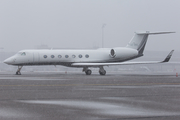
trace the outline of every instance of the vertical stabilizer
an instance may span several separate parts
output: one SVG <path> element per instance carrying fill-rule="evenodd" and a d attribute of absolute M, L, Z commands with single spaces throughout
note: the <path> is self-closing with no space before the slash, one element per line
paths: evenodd
<path fill-rule="evenodd" d="M 175 33 L 173 32 L 151 32 L 148 31 L 144 32 L 139 32 L 135 33 L 135 34 L 131 40 L 127 45 L 126 47 L 138 50 L 139 54 L 139 55 L 143 55 L 143 52 L 145 48 L 145 46 L 147 42 L 148 36 L 151 35 L 156 34 L 160 34 Z"/>

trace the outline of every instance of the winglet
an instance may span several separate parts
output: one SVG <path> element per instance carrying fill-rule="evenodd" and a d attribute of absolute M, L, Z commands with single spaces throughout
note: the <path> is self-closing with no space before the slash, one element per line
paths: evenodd
<path fill-rule="evenodd" d="M 173 49 L 164 60 L 165 61 L 160 62 L 162 63 L 165 62 L 169 62 L 170 59 L 174 51 Z"/>

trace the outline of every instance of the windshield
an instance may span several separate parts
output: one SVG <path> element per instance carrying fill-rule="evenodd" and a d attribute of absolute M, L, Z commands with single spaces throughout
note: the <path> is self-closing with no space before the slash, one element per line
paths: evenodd
<path fill-rule="evenodd" d="M 27 54 L 24 52 L 18 52 L 17 55 L 25 56 Z"/>
<path fill-rule="evenodd" d="M 27 54 L 24 52 L 20 54 L 23 56 L 25 56 Z"/>

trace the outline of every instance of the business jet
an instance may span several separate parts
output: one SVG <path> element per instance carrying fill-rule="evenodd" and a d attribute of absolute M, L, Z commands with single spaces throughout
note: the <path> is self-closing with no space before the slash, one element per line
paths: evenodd
<path fill-rule="evenodd" d="M 18 53 L 11 57 L 4 60 L 4 63 L 11 65 L 18 66 L 17 70 L 16 75 L 21 75 L 21 70 L 23 66 L 40 65 L 60 65 L 70 67 L 79 67 L 84 69 L 82 71 L 86 73 L 86 75 L 91 75 L 92 71 L 88 68 L 92 67 L 96 67 L 99 68 L 99 74 L 102 75 L 106 75 L 106 70 L 102 67 L 106 66 L 117 65 L 124 65 L 145 64 L 151 64 L 168 62 L 170 59 L 172 55 L 174 50 L 171 51 L 166 58 L 162 61 L 156 61 L 136 62 L 124 62 L 126 61 L 134 59 L 143 56 L 143 52 L 149 35 L 162 34 L 173 33 L 175 32 L 151 32 L 145 31 L 147 32 L 135 32 L 135 34 L 131 40 L 127 45 L 126 47 L 103 48 L 101 48 L 94 50 L 81 50 L 83 49 L 77 50 L 70 49 L 62 50 L 53 49 L 49 50 L 23 50 L 18 52 Z"/>

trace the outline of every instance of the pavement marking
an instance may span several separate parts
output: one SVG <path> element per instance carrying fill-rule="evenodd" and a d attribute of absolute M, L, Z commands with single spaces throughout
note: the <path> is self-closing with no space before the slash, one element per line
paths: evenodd
<path fill-rule="evenodd" d="M 42 85 L 44 84 L 38 85 L 39 84 L 35 85 L 34 84 L 28 85 L 23 84 L 25 85 L 0 85 L 0 87 L 59 87 L 59 86 L 63 87 L 67 87 L 70 86 L 68 87 L 75 86 L 146 86 L 161 85 L 180 85 L 180 83 L 133 83 L 129 84 L 46 84 Z"/>
<path fill-rule="evenodd" d="M 158 110 L 147 108 L 142 108 L 140 105 L 139 107 L 137 106 L 128 105 L 123 103 L 114 103 L 104 102 L 80 100 L 18 100 L 17 102 L 32 104 L 38 104 L 53 105 L 57 105 L 66 107 L 70 107 L 78 109 L 82 109 L 88 112 L 89 113 L 106 116 L 128 116 L 135 117 L 139 116 L 143 117 L 150 116 L 165 116 L 179 115 L 179 112 L 171 112 L 164 110 Z"/>

